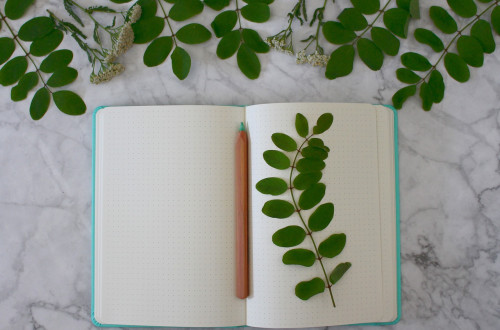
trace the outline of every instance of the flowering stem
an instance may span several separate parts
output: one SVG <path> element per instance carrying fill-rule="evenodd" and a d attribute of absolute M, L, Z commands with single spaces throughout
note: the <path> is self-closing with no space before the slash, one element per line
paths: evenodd
<path fill-rule="evenodd" d="M 320 13 L 318 13 L 318 25 L 316 31 L 315 37 L 316 45 L 316 50 L 321 49 L 319 45 L 319 33 L 320 29 L 323 24 L 324 12 L 326 8 L 327 2 L 327 0 L 325 0 L 323 6 L 320 10 Z M 322 50 L 320 53 L 322 54 Z"/>
<path fill-rule="evenodd" d="M 298 156 L 300 154 L 301 150 L 304 145 L 310 138 L 314 136 L 314 134 L 312 134 L 306 138 L 297 150 L 295 157 L 291 166 L 291 168 L 289 180 L 289 184 L 291 196 L 295 209 L 296 209 L 300 219 L 307 234 L 310 238 L 314 247 L 316 256 L 319 262 L 326 281 L 326 287 L 328 288 L 332 303 L 334 308 L 336 307 L 333 295 L 327 274 L 325 268 L 323 264 L 321 255 L 319 253 L 316 243 L 314 239 L 311 231 L 306 224 L 303 218 L 298 205 L 297 204 L 293 192 L 292 179 L 293 173 Z"/>
<path fill-rule="evenodd" d="M 415 84 L 413 85 L 417 86 L 425 81 L 433 71 L 435 71 L 437 66 L 448 52 L 449 49 L 458 37 L 461 36 L 464 31 L 470 26 L 481 18 L 481 16 L 491 9 L 493 7 L 497 5 L 500 1 L 500 0 L 495 1 L 480 13 L 474 16 L 474 19 L 472 20 L 462 28 L 456 32 L 455 36 L 454 36 L 442 52 L 442 53 L 439 58 L 436 62 L 424 77 L 422 78 Z"/>
<path fill-rule="evenodd" d="M 177 47 L 177 43 L 175 34 L 170 23 L 169 17 L 168 16 L 160 0 L 157 0 L 158 3 L 164 15 L 164 19 L 165 19 L 171 32 L 171 36 L 173 40 L 176 47 Z"/>
<path fill-rule="evenodd" d="M 352 45 L 355 45 L 357 41 L 373 27 L 376 22 L 385 11 L 385 10 L 392 0 L 390 0 L 381 8 L 383 9 L 380 9 L 378 14 L 374 19 L 363 31 L 360 35 L 356 37 L 352 43 Z"/>
<path fill-rule="evenodd" d="M 24 47 L 22 43 L 20 41 L 18 37 L 14 32 L 7 20 L 7 18 L 0 10 L 0 14 L 1 20 L 3 20 L 5 24 L 8 28 L 17 44 L 18 44 L 25 54 L 25 55 L 31 62 L 34 66 L 36 70 L 36 72 L 40 78 L 45 88 L 48 92 L 52 94 L 52 92 L 46 83 L 39 69 L 34 60 L 30 54 Z"/>

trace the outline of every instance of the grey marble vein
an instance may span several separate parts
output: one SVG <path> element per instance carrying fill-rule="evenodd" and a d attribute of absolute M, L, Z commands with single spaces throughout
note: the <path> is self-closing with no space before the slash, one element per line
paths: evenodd
<path fill-rule="evenodd" d="M 91 110 L 100 105 L 207 104 L 246 104 L 308 101 L 389 103 L 393 93 L 401 86 L 393 74 L 399 66 L 399 57 L 387 57 L 382 71 L 372 72 L 356 60 L 354 73 L 347 78 L 331 81 L 324 79 L 323 69 L 296 65 L 293 58 L 277 52 L 259 56 L 263 68 L 260 79 L 252 82 L 238 72 L 235 57 L 221 62 L 215 55 L 217 41 L 213 39 L 202 46 L 187 46 L 193 61 L 191 73 L 185 81 L 179 81 L 173 76 L 169 60 L 162 66 L 150 70 L 142 64 L 143 45 L 135 45 L 123 59 L 126 70 L 122 76 L 105 85 L 92 87 L 88 82 L 89 69 L 84 54 L 79 51 L 71 38 L 65 38 L 63 47 L 74 49 L 75 56 L 72 65 L 79 70 L 79 78 L 71 87 L 85 99 L 88 107 L 87 113 L 79 117 L 65 116 L 53 106 L 42 120 L 35 122 L 28 117 L 29 100 L 11 103 L 9 87 L 0 89 L 0 329 L 94 329 L 90 320 L 91 150 Z M 446 76 L 446 98 L 429 113 L 421 111 L 418 98 L 411 99 L 399 114 L 401 207 L 402 319 L 393 329 L 500 329 L 500 131 L 500 56 L 498 51 L 485 57 L 485 66 L 471 70 L 471 83 L 461 84 Z M 284 23 L 283 14 L 291 5 L 291 1 L 277 0 L 272 9 L 274 16 L 269 23 L 254 26 L 265 35 L 275 34 Z M 59 1 L 39 1 L 26 15 L 43 14 L 48 9 L 67 19 Z M 434 2 L 421 0 L 423 16 L 418 26 L 431 24 L 425 13 Z M 410 36 L 403 44 L 402 51 L 422 49 Z M 208 24 L 214 13 L 206 8 L 208 13 L 200 22 Z M 374 329 L 370 327 L 354 326 L 348 329 Z M 428 52 L 429 59 L 435 60 L 437 55 Z M 334 6 L 341 8 L 348 4 L 339 2 Z M 413 21 L 410 32 L 417 26 Z M 498 35 L 495 42 L 500 46 Z"/>

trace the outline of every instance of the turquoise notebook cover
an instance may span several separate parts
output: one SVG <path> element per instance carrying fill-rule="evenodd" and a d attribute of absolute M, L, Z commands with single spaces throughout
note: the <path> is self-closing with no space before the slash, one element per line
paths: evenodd
<path fill-rule="evenodd" d="M 397 318 L 391 322 L 385 322 L 354 324 L 350 325 L 391 325 L 399 322 L 401 315 L 401 271 L 400 248 L 400 208 L 399 185 L 399 164 L 398 141 L 398 121 L 397 110 L 393 107 L 389 105 L 384 105 L 393 111 L 394 117 L 394 144 L 395 166 L 395 191 L 396 203 L 396 226 L 397 270 Z M 108 324 L 102 324 L 97 321 L 94 316 L 94 308 L 95 304 L 94 300 L 95 296 L 94 275 L 95 265 L 94 251 L 95 229 L 95 166 L 96 128 L 96 113 L 107 106 L 100 106 L 95 109 L 93 114 L 92 123 L 93 130 L 92 133 L 92 205 L 91 210 L 92 214 L 91 245 L 91 319 L 94 325 L 100 327 L 149 327 L 146 325 L 130 325 Z M 227 328 L 246 327 L 243 324 L 242 326 L 226 327 Z M 169 326 L 161 326 L 165 327 Z"/>

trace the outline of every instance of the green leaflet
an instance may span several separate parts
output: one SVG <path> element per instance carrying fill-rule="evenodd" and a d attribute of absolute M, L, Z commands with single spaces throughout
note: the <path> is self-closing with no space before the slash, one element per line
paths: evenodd
<path fill-rule="evenodd" d="M 36 17 L 29 20 L 23 24 L 19 30 L 18 35 L 19 38 L 24 41 L 33 41 L 44 36 L 53 31 L 54 27 L 52 20 L 48 17 Z"/>
<path fill-rule="evenodd" d="M 352 41 L 356 38 L 356 34 L 352 31 L 343 26 L 340 22 L 329 21 L 324 23 L 322 30 L 326 40 L 334 44 L 341 45 Z"/>
<path fill-rule="evenodd" d="M 238 66 L 243 74 L 248 78 L 253 80 L 258 78 L 260 74 L 261 69 L 260 62 L 257 56 L 254 51 L 246 44 L 242 44 L 238 50 L 237 55 L 237 60 Z"/>
<path fill-rule="evenodd" d="M 301 209 L 307 210 L 312 208 L 318 204 L 323 198 L 325 194 L 326 188 L 325 184 L 321 183 L 317 183 L 312 185 L 301 194 L 299 198 L 298 204 Z"/>
<path fill-rule="evenodd" d="M 158 6 L 156 0 L 140 0 L 136 3 L 141 6 L 141 16 L 140 18 L 141 20 L 156 16 Z"/>
<path fill-rule="evenodd" d="M 283 133 L 276 133 L 272 134 L 271 138 L 274 144 L 279 148 L 285 151 L 289 151 L 289 152 L 297 150 L 297 144 L 293 138 Z"/>
<path fill-rule="evenodd" d="M 294 188 L 298 189 L 299 190 L 304 190 L 308 188 L 312 185 L 320 181 L 322 174 L 320 171 L 316 171 L 318 172 L 302 173 L 301 173 L 294 178 L 293 184 Z"/>
<path fill-rule="evenodd" d="M 384 13 L 383 21 L 385 26 L 389 29 L 392 33 L 401 38 L 407 38 L 408 29 L 410 18 L 409 12 L 403 9 L 399 8 L 391 8 Z"/>
<path fill-rule="evenodd" d="M 451 9 L 458 15 L 465 18 L 469 18 L 477 14 L 477 7 L 473 0 L 447 0 L 447 2 Z"/>
<path fill-rule="evenodd" d="M 68 66 L 73 59 L 73 55 L 72 51 L 65 49 L 61 49 L 63 50 L 58 50 L 53 52 L 43 60 L 40 66 L 40 71 L 47 73 L 51 73 L 55 71 L 60 68 Z"/>
<path fill-rule="evenodd" d="M 385 53 L 390 56 L 394 56 L 398 54 L 400 46 L 400 42 L 398 38 L 394 36 L 391 32 L 384 28 L 380 27 L 372 27 L 371 32 L 371 36 L 374 43 Z"/>
<path fill-rule="evenodd" d="M 297 284 L 295 288 L 295 293 L 297 297 L 303 300 L 307 300 L 313 296 L 320 293 L 324 292 L 325 288 L 325 284 L 323 280 L 320 278 L 316 277 L 309 281 L 303 281 Z"/>
<path fill-rule="evenodd" d="M 271 178 L 266 178 L 259 181 L 256 185 L 256 189 L 260 192 L 264 194 L 267 194 L 276 196 L 282 194 L 286 191 L 288 190 L 288 185 L 283 179 L 275 177 L 269 177 Z"/>
<path fill-rule="evenodd" d="M 380 8 L 380 1 L 378 0 L 351 0 L 351 2 L 355 8 L 356 8 L 366 15 L 371 15 L 376 13 Z"/>
<path fill-rule="evenodd" d="M 333 203 L 326 203 L 319 206 L 310 216 L 308 222 L 308 226 L 310 230 L 314 232 L 323 230 L 329 225 L 333 218 L 334 214 L 334 207 Z"/>
<path fill-rule="evenodd" d="M 493 8 L 493 9 L 491 13 L 491 24 L 493 28 L 496 32 L 498 34 L 500 34 L 500 5 Z"/>
<path fill-rule="evenodd" d="M 402 82 L 408 84 L 415 84 L 419 82 L 421 78 L 421 77 L 412 71 L 406 68 L 398 68 L 396 72 L 397 78 Z"/>
<path fill-rule="evenodd" d="M 393 104 L 396 109 L 401 109 L 405 101 L 410 97 L 416 94 L 416 87 L 415 85 L 411 85 L 400 89 L 393 95 L 392 100 Z"/>
<path fill-rule="evenodd" d="M 423 44 L 425 44 L 429 46 L 436 52 L 440 52 L 444 49 L 444 45 L 440 38 L 434 33 L 432 31 L 425 29 L 421 28 L 417 28 L 414 32 L 415 39 L 419 42 Z"/>
<path fill-rule="evenodd" d="M 173 41 L 171 36 L 164 36 L 156 39 L 151 42 L 148 46 L 145 52 L 143 57 L 143 61 L 146 66 L 151 67 L 157 66 L 164 62 L 170 53 L 172 49 L 173 45 Z"/>
<path fill-rule="evenodd" d="M 27 60 L 25 56 L 17 56 L 8 61 L 0 70 L 0 84 L 4 86 L 11 85 L 15 83 L 23 76 L 27 69 L 28 65 Z"/>
<path fill-rule="evenodd" d="M 199 0 L 184 0 L 180 1 L 176 1 L 170 10 L 168 16 L 172 19 L 176 21 L 183 21 L 188 19 L 197 15 L 203 11 L 203 3 Z"/>
<path fill-rule="evenodd" d="M 63 33 L 58 30 L 54 30 L 46 35 L 33 41 L 30 47 L 30 53 L 35 56 L 44 56 L 48 54 L 57 48 L 63 39 Z"/>
<path fill-rule="evenodd" d="M 483 48 L 483 52 L 490 54 L 495 50 L 496 46 L 495 40 L 494 40 L 490 23 L 484 20 L 480 19 L 473 25 L 470 31 L 470 35 L 478 40 Z"/>
<path fill-rule="evenodd" d="M 423 110 L 428 111 L 431 109 L 433 102 L 433 96 L 432 91 L 428 84 L 429 83 L 423 82 L 420 86 L 420 93 L 419 95 L 422 101 L 422 106 Z"/>
<path fill-rule="evenodd" d="M 65 90 L 61 91 L 53 92 L 52 96 L 56 105 L 60 111 L 66 114 L 71 115 L 80 115 L 86 112 L 86 106 L 83 100 L 76 93 Z"/>
<path fill-rule="evenodd" d="M 340 254 L 344 248 L 346 243 L 346 235 L 342 233 L 340 234 L 334 234 L 330 236 L 322 242 L 320 244 L 318 248 L 319 253 L 324 257 L 332 258 Z"/>
<path fill-rule="evenodd" d="M 10 19 L 15 20 L 21 18 L 34 1 L 35 0 L 7 0 L 5 4 L 5 15 Z"/>
<path fill-rule="evenodd" d="M 295 211 L 294 207 L 289 201 L 279 200 L 271 200 L 265 203 L 262 209 L 263 213 L 268 216 L 274 218 L 282 219 L 290 217 Z"/>
<path fill-rule="evenodd" d="M 11 89 L 11 99 L 16 102 L 22 100 L 26 98 L 29 91 L 35 87 L 38 83 L 39 79 L 37 72 L 28 72 L 21 78 L 16 86 Z"/>
<path fill-rule="evenodd" d="M 316 134 L 320 134 L 324 132 L 330 128 L 333 122 L 333 115 L 330 113 L 324 113 L 319 117 L 317 121 L 316 126 L 313 127 L 313 133 Z"/>
<path fill-rule="evenodd" d="M 11 56 L 13 53 L 15 49 L 15 43 L 11 38 L 3 37 L 1 38 L 0 39 L 0 65 L 7 61 Z"/>
<path fill-rule="evenodd" d="M 307 267 L 311 266 L 315 263 L 316 259 L 314 252 L 306 249 L 291 249 L 284 254 L 282 260 L 284 264 L 289 265 L 299 265 Z"/>
<path fill-rule="evenodd" d="M 353 45 L 345 45 L 338 48 L 332 53 L 327 65 L 325 73 L 326 78 L 333 79 L 341 77 L 346 76 L 352 72 L 353 68 L 354 59 L 355 51 Z"/>
<path fill-rule="evenodd" d="M 244 42 L 249 48 L 258 53 L 266 53 L 268 52 L 270 48 L 268 44 L 264 42 L 260 36 L 255 30 L 249 29 L 243 29 L 241 33 Z"/>
<path fill-rule="evenodd" d="M 218 57 L 222 59 L 226 59 L 234 55 L 238 49 L 240 45 L 241 40 L 240 35 L 240 31 L 235 30 L 226 34 L 220 41 L 217 47 L 216 53 Z"/>
<path fill-rule="evenodd" d="M 189 44 L 199 44 L 205 42 L 211 38 L 211 34 L 209 30 L 202 25 L 197 23 L 192 23 L 184 26 L 176 32 L 176 36 L 178 40 L 184 43 Z"/>
<path fill-rule="evenodd" d="M 470 72 L 468 67 L 465 61 L 458 55 L 454 53 L 447 53 L 444 58 L 444 64 L 447 71 L 450 76 L 457 81 L 462 83 L 468 81 L 470 77 Z"/>
<path fill-rule="evenodd" d="M 276 245 L 280 247 L 291 247 L 296 246 L 303 242 L 305 238 L 306 233 L 302 227 L 294 225 L 292 225 L 283 228 L 275 232 L 272 237 L 272 242 Z"/>
<path fill-rule="evenodd" d="M 147 43 L 151 41 L 157 37 L 162 32 L 165 25 L 165 20 L 160 17 L 154 16 L 145 19 L 141 19 L 137 22 L 131 25 L 133 29 L 134 35 L 134 43 L 139 44 Z"/>
<path fill-rule="evenodd" d="M 409 53 L 406 53 L 401 56 L 401 60 L 402 64 L 408 68 L 408 69 L 416 71 L 425 71 L 429 70 L 432 66 L 430 62 L 425 57 L 420 54 L 412 52 L 407 52 Z"/>
<path fill-rule="evenodd" d="M 366 38 L 360 38 L 357 43 L 358 53 L 361 59 L 370 69 L 375 71 L 380 70 L 383 64 L 384 56 L 382 52 L 376 45 L 374 42 Z"/>
<path fill-rule="evenodd" d="M 41 87 L 35 94 L 31 102 L 30 107 L 30 115 L 33 120 L 39 120 L 44 116 L 48 109 L 50 102 L 50 95 L 48 91 L 45 87 Z"/>
<path fill-rule="evenodd" d="M 328 152 L 331 150 L 326 146 L 324 144 L 323 140 L 322 140 L 319 138 L 311 138 L 308 140 L 308 144 L 309 146 L 321 148 Z"/>
<path fill-rule="evenodd" d="M 349 269 L 351 267 L 351 263 L 349 262 L 345 262 L 337 265 L 330 275 L 329 279 L 332 284 L 333 285 L 337 283 Z"/>
<path fill-rule="evenodd" d="M 213 9 L 217 11 L 219 11 L 223 8 L 229 5 L 230 1 L 231 0 L 204 0 L 205 5 L 206 5 Z"/>
<path fill-rule="evenodd" d="M 181 80 L 185 79 L 188 75 L 190 70 L 191 64 L 191 59 L 188 53 L 181 47 L 177 46 L 172 53 L 171 57 L 172 63 L 172 69 L 177 78 Z"/>
<path fill-rule="evenodd" d="M 457 49 L 458 53 L 463 59 L 467 64 L 473 67 L 480 67 L 483 65 L 484 59 L 483 49 L 481 43 L 475 38 L 467 35 L 463 35 L 458 38 L 457 44 Z"/>
<path fill-rule="evenodd" d="M 247 20 L 252 22 L 261 23 L 266 22 L 270 17 L 270 9 L 267 4 L 258 2 L 254 2 L 247 5 L 240 9 L 241 15 Z"/>
<path fill-rule="evenodd" d="M 364 29 L 367 27 L 368 23 L 366 19 L 362 14 L 361 11 L 355 8 L 345 8 L 339 15 L 337 18 L 347 29 L 354 31 L 359 31 Z"/>
<path fill-rule="evenodd" d="M 440 103 L 444 97 L 444 93 L 445 87 L 442 74 L 438 71 L 437 70 L 433 70 L 430 75 L 428 82 L 428 84 L 432 93 L 432 101 L 435 103 Z"/>
<path fill-rule="evenodd" d="M 308 173 L 322 171 L 320 170 L 324 169 L 325 165 L 324 161 L 316 159 L 303 158 L 298 161 L 296 166 L 297 170 L 301 173 Z"/>
<path fill-rule="evenodd" d="M 48 80 L 47 85 L 51 87 L 61 87 L 66 85 L 72 82 L 77 78 L 78 74 L 77 70 L 73 68 L 69 67 L 63 67 L 61 68 L 56 70 Z"/>
<path fill-rule="evenodd" d="M 436 6 L 432 6 L 429 10 L 429 14 L 431 19 L 436 27 L 444 33 L 449 34 L 455 33 L 458 29 L 457 23 L 453 18 L 446 10 L 441 7 Z"/>
<path fill-rule="evenodd" d="M 283 170 L 289 168 L 290 166 L 290 159 L 283 153 L 279 151 L 275 150 L 266 150 L 268 151 L 264 151 L 263 156 L 267 164 L 274 168 Z"/>
<path fill-rule="evenodd" d="M 416 19 L 420 18 L 420 9 L 419 0 L 397 0 L 396 2 L 398 7 L 408 11 L 410 14 L 410 16 Z"/>
<path fill-rule="evenodd" d="M 309 129 L 308 122 L 304 115 L 303 115 L 299 113 L 296 114 L 295 123 L 295 127 L 298 134 L 300 136 L 304 138 L 309 134 Z"/>
<path fill-rule="evenodd" d="M 301 151 L 302 156 L 306 158 L 325 160 L 328 156 L 328 152 L 326 151 L 322 148 L 318 147 L 309 146 L 304 148 Z"/>
<path fill-rule="evenodd" d="M 221 13 L 217 15 L 211 24 L 212 29 L 213 29 L 215 34 L 218 38 L 222 37 L 232 30 L 235 26 L 238 18 L 236 12 L 232 10 L 228 10 Z"/>

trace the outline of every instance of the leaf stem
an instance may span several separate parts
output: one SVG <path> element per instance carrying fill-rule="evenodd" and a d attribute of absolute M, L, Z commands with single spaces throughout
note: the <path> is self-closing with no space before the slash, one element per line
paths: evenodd
<path fill-rule="evenodd" d="M 52 92 L 46 83 L 39 69 L 34 60 L 31 56 L 29 52 L 25 49 L 23 45 L 20 41 L 18 37 L 14 32 L 7 20 L 7 18 L 0 10 L 0 16 L 3 21 L 8 28 L 17 44 L 18 44 L 25 54 L 26 57 L 31 61 L 34 66 L 36 70 L 36 72 L 40 78 L 44 86 L 47 90 L 48 92 L 52 94 Z"/>
<path fill-rule="evenodd" d="M 378 14 L 374 19 L 365 29 L 361 34 L 356 37 L 352 43 L 352 45 L 353 45 L 369 30 L 373 27 L 376 22 L 385 11 L 385 10 L 392 0 L 390 0 L 381 8 L 383 9 L 380 9 Z"/>
<path fill-rule="evenodd" d="M 235 0 L 236 8 L 236 10 L 235 10 L 238 16 L 238 19 L 240 34 L 242 30 L 241 20 L 240 9 L 239 10 L 238 0 Z"/>
<path fill-rule="evenodd" d="M 323 24 L 324 12 L 326 8 L 327 2 L 327 0 L 324 0 L 323 6 L 320 8 L 320 12 L 318 14 L 318 23 L 315 36 L 316 46 L 316 50 L 317 52 L 319 48 L 321 51 L 320 53 L 322 54 L 322 49 L 319 45 L 319 33 L 320 29 Z"/>
<path fill-rule="evenodd" d="M 166 12 L 160 0 L 157 0 L 157 2 L 159 5 L 164 15 L 164 17 L 166 21 L 171 32 L 171 36 L 173 40 L 176 47 L 177 47 L 177 44 L 176 37 L 170 22 L 169 17 Z"/>
<path fill-rule="evenodd" d="M 488 11 L 493 7 L 497 5 L 500 1 L 500 0 L 496 0 L 479 14 L 475 15 L 474 19 L 472 20 L 462 28 L 456 32 L 455 36 L 454 36 L 442 52 L 439 58 L 436 62 L 423 78 L 422 78 L 413 86 L 417 86 L 425 81 L 433 71 L 435 71 L 437 66 L 448 52 L 449 49 L 453 44 L 458 37 L 462 35 L 462 34 L 467 28 L 480 19 L 480 17 Z"/>
<path fill-rule="evenodd" d="M 306 138 L 297 150 L 297 151 L 292 164 L 290 173 L 289 182 L 290 191 L 293 203 L 296 210 L 305 229 L 313 244 L 317 258 L 321 266 L 329 292 L 333 306 L 336 307 L 330 283 L 324 266 L 315 241 L 311 231 L 306 224 L 303 218 L 294 196 L 293 192 L 292 179 L 293 173 L 298 156 L 300 154 L 301 150 L 304 145 L 314 134 L 312 134 Z"/>

